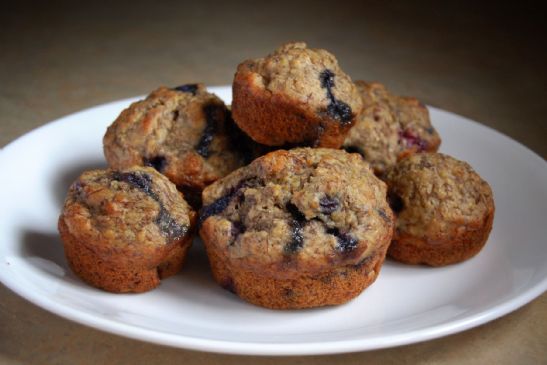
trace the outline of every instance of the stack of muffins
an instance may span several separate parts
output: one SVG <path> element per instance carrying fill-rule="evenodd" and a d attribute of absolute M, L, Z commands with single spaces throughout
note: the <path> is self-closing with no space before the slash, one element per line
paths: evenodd
<path fill-rule="evenodd" d="M 132 104 L 111 124 L 104 137 L 104 153 L 110 169 L 84 172 L 71 186 L 58 224 L 68 262 L 75 273 L 89 284 L 113 292 L 142 292 L 155 288 L 163 278 L 179 272 L 195 233 L 200 233 L 215 281 L 248 302 L 270 308 L 289 309 L 341 304 L 357 296 L 376 279 L 387 254 L 403 263 L 439 266 L 460 262 L 480 252 L 492 227 L 494 206 L 491 188 L 468 164 L 436 152 L 442 141 L 430 122 L 427 108 L 416 99 L 391 95 L 381 83 L 353 82 L 340 68 L 335 57 L 325 50 L 307 48 L 304 43 L 289 43 L 264 58 L 243 61 L 238 67 L 234 78 L 232 110 L 200 83 L 157 89 L 145 99 Z"/>

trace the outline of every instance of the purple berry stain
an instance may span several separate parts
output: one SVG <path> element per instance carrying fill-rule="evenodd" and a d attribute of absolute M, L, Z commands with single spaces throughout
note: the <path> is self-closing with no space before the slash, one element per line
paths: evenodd
<path fill-rule="evenodd" d="M 203 110 L 206 118 L 206 125 L 204 129 L 201 137 L 198 143 L 195 148 L 196 152 L 205 158 L 210 157 L 210 151 L 209 149 L 215 134 L 217 131 L 221 123 L 225 121 L 226 114 L 223 106 L 213 104 L 209 104 L 204 106 Z"/>
<path fill-rule="evenodd" d="M 389 223 L 392 221 L 386 212 L 386 211 L 380 208 L 376 210 L 377 211 L 381 218 L 385 221 Z"/>
<path fill-rule="evenodd" d="M 198 88 L 198 85 L 196 84 L 186 84 L 175 87 L 174 90 L 182 92 L 190 93 L 195 96 L 197 92 Z"/>
<path fill-rule="evenodd" d="M 293 203 L 289 203 L 285 206 L 290 215 L 290 224 L 292 237 L 290 243 L 286 244 L 284 248 L 285 252 L 290 254 L 296 252 L 303 247 L 304 241 L 303 233 L 303 229 L 307 221 L 305 217 Z"/>
<path fill-rule="evenodd" d="M 328 215 L 332 214 L 335 211 L 339 209 L 340 205 L 338 198 L 326 195 L 326 196 L 322 197 L 319 202 L 320 210 L 321 213 Z"/>
<path fill-rule="evenodd" d="M 349 253 L 353 251 L 358 245 L 358 241 L 349 234 L 347 233 L 340 232 L 338 228 L 331 228 L 327 230 L 327 233 L 332 235 L 336 237 L 337 241 L 337 248 L 339 252 L 345 253 Z"/>
<path fill-rule="evenodd" d="M 426 150 L 427 148 L 427 142 L 418 136 L 412 131 L 408 129 L 399 132 L 399 138 L 404 141 L 405 146 L 410 148 L 415 147 L 417 147 L 418 152 L 422 152 Z"/>
<path fill-rule="evenodd" d="M 236 241 L 238 237 L 246 231 L 246 228 L 243 222 L 237 221 L 235 222 L 231 222 L 230 234 L 232 238 L 232 240 L 230 244 L 231 245 Z"/>
<path fill-rule="evenodd" d="M 251 177 L 240 181 L 237 185 L 230 189 L 229 189 L 227 193 L 211 203 L 211 204 L 205 206 L 201 209 L 198 223 L 199 227 L 208 217 L 212 216 L 217 215 L 224 211 L 230 203 L 233 200 L 242 196 L 245 189 L 248 188 L 257 187 L 263 185 L 263 182 L 259 179 L 255 177 Z"/>
<path fill-rule="evenodd" d="M 351 123 L 352 119 L 352 111 L 351 107 L 347 104 L 341 101 L 336 99 L 332 91 L 332 88 L 335 87 L 334 74 L 331 70 L 327 69 L 321 72 L 320 77 L 321 87 L 326 89 L 327 97 L 329 101 L 329 105 L 327 107 L 327 112 L 330 117 L 339 121 L 343 125 Z"/>
<path fill-rule="evenodd" d="M 115 171 L 112 175 L 113 180 L 127 183 L 128 185 L 141 191 L 156 201 L 159 205 L 160 209 L 155 221 L 162 233 L 172 240 L 182 237 L 188 232 L 188 227 L 184 225 L 181 225 L 174 220 L 166 209 L 156 193 L 152 190 L 152 180 L 151 176 L 145 173 L 135 172 L 126 172 L 124 173 Z"/>

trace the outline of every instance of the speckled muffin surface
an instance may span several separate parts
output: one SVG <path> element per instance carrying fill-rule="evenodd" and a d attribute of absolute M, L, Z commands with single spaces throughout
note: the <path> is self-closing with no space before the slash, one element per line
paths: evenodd
<path fill-rule="evenodd" d="M 180 270 L 191 242 L 191 235 L 196 215 L 185 201 L 182 195 L 168 179 L 150 167 L 134 167 L 124 170 L 95 170 L 84 172 L 70 187 L 58 224 L 67 259 L 73 271 L 82 279 L 92 285 L 113 292 L 142 292 L 158 286 L 161 279 L 175 274 Z"/>
<path fill-rule="evenodd" d="M 270 146 L 293 145 L 339 148 L 363 106 L 357 90 L 350 78 L 341 70 L 335 57 L 325 50 L 307 48 L 306 43 L 289 43 L 280 47 L 267 57 L 245 61 L 238 66 L 233 85 L 233 102 L 232 106 L 234 119 L 241 129 L 257 142 Z"/>
<path fill-rule="evenodd" d="M 105 156 L 110 168 L 121 169 L 136 165 L 152 166 L 165 175 L 180 188 L 199 191 L 212 182 L 244 164 L 244 158 L 232 136 L 236 127 L 229 115 L 229 111 L 221 100 L 213 94 L 207 92 L 202 84 L 186 84 L 173 89 L 163 87 L 154 91 L 145 99 L 134 103 L 120 114 L 107 131 L 103 141 Z"/>
<path fill-rule="evenodd" d="M 388 194 L 391 205 L 397 216 L 395 233 L 388 254 L 395 259 L 409 264 L 426 264 L 434 266 L 440 266 L 463 261 L 477 254 L 485 244 L 492 227 L 495 209 L 492 190 L 488 184 L 467 163 L 440 153 L 423 153 L 410 156 L 402 160 L 386 174 L 385 180 L 388 185 Z"/>
<path fill-rule="evenodd" d="M 251 303 L 273 308 L 301 308 L 344 303 L 354 297 L 375 280 L 385 256 L 393 231 L 393 215 L 386 201 L 386 185 L 375 176 L 359 154 L 350 154 L 340 150 L 300 148 L 288 151 L 280 150 L 265 155 L 206 188 L 203 194 L 203 207 L 200 216 L 201 225 L 200 234 L 205 244 L 215 278 L 221 284 Z"/>
<path fill-rule="evenodd" d="M 361 153 L 372 166 L 376 173 L 380 175 L 400 159 L 413 153 L 426 152 L 436 152 L 441 142 L 441 139 L 431 123 L 427 107 L 414 97 L 402 97 L 391 94 L 382 84 L 374 82 L 357 81 L 355 82 L 363 101 L 363 111 L 358 117 L 355 125 L 350 131 L 343 144 L 343 148 L 351 152 Z"/>

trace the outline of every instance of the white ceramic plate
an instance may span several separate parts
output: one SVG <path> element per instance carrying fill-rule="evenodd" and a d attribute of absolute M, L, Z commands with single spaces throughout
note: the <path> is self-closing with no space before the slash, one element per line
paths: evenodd
<path fill-rule="evenodd" d="M 514 310 L 542 294 L 547 289 L 547 229 L 545 210 L 547 206 L 547 163 L 528 149 L 498 132 L 459 116 L 430 107 L 433 123 L 443 138 L 442 151 L 469 162 L 493 187 L 497 211 L 493 230 L 486 246 L 478 256 L 464 263 L 443 268 L 412 267 L 387 261 L 376 283 L 350 303 L 337 307 L 295 311 L 274 311 L 250 305 L 215 285 L 208 271 L 207 260 L 198 243 L 192 248 L 188 264 L 179 275 L 164 281 L 159 288 L 148 293 L 119 295 L 107 293 L 85 285 L 68 270 L 56 228 L 57 218 L 69 184 L 84 170 L 105 166 L 102 153 L 102 137 L 106 128 L 132 99 L 110 103 L 89 109 L 52 122 L 27 134 L 5 147 L 0 154 L 1 178 L 0 203 L 0 279 L 8 287 L 30 301 L 54 313 L 86 325 L 132 338 L 178 347 L 208 351 L 245 354 L 324 354 L 376 349 L 422 341 L 461 331 L 484 323 Z M 231 99 L 229 87 L 210 88 L 227 102 Z"/>

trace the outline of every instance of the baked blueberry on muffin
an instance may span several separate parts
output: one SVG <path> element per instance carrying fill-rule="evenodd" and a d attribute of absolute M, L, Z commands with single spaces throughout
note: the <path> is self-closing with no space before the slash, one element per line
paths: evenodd
<path fill-rule="evenodd" d="M 228 110 L 222 101 L 215 95 L 207 92 L 202 84 L 186 84 L 173 89 L 163 87 L 154 91 L 144 100 L 134 103 L 126 109 L 121 114 L 108 129 L 104 137 L 104 153 L 109 166 L 114 169 L 121 169 L 136 165 L 151 166 L 166 176 L 182 190 L 200 192 L 207 185 L 244 164 L 245 157 L 231 135 L 237 128 L 231 119 Z"/>
<path fill-rule="evenodd" d="M 411 264 L 425 264 L 433 266 L 441 266 L 461 262 L 477 254 L 486 242 L 492 227 L 495 210 L 492 189 L 467 163 L 440 153 L 422 153 L 410 156 L 402 160 L 387 172 L 385 181 L 388 185 L 388 195 L 391 206 L 396 215 L 396 229 L 389 250 L 389 255 L 399 261 Z"/>
<path fill-rule="evenodd" d="M 442 140 L 431 124 L 427 107 L 415 98 L 407 97 L 400 97 L 389 93 L 385 86 L 379 83 L 368 83 L 364 81 L 355 82 L 363 101 L 363 111 L 358 117 L 355 125 L 350 131 L 343 144 L 343 148 L 350 152 L 358 152 L 371 164 L 376 174 L 381 175 L 388 168 L 396 163 L 400 159 L 413 153 L 426 152 L 436 152 Z"/>
<path fill-rule="evenodd" d="M 200 214 L 200 233 L 206 248 L 215 280 L 222 286 L 249 302 L 260 306 L 282 309 L 314 307 L 344 303 L 358 295 L 378 277 L 391 238 L 394 225 L 393 213 L 386 201 L 386 185 L 376 177 L 358 154 L 349 154 L 342 150 L 299 148 L 288 151 L 278 150 L 261 157 L 207 187 L 203 193 L 203 207 Z"/>
<path fill-rule="evenodd" d="M 182 195 L 168 179 L 150 167 L 134 167 L 123 170 L 96 170 L 84 172 L 71 186 L 58 222 L 58 226 L 69 265 L 76 275 L 91 285 L 112 292 L 143 292 L 158 286 L 161 279 L 174 275 L 180 270 L 191 242 L 192 237 L 191 233 L 196 215 L 185 201 Z"/>
<path fill-rule="evenodd" d="M 339 148 L 362 108 L 362 103 L 356 88 L 349 77 L 341 70 L 335 57 L 325 50 L 307 48 L 305 43 L 290 43 L 280 47 L 267 57 L 245 61 L 238 66 L 233 85 L 233 100 L 232 107 L 234 119 L 242 130 L 259 143 L 272 146 L 293 145 L 306 145 L 310 146 Z"/>

